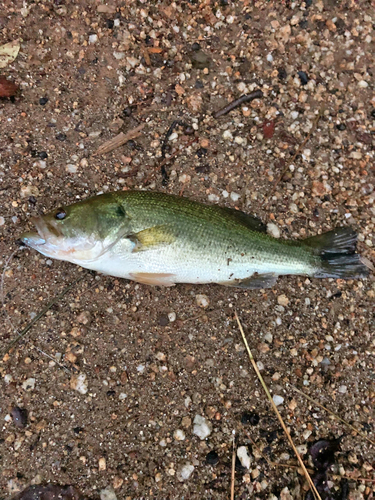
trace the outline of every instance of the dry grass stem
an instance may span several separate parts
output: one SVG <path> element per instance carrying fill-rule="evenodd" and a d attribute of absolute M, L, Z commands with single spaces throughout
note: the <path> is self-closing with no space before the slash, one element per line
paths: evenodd
<path fill-rule="evenodd" d="M 262 386 L 282 427 L 293 450 L 296 456 L 308 483 L 316 500 L 322 500 L 306 468 L 298 452 L 282 418 L 276 406 L 259 370 L 254 359 L 246 338 L 242 325 L 238 316 L 237 312 L 235 312 L 235 316 L 251 363 Z"/>
<path fill-rule="evenodd" d="M 235 466 L 236 458 L 235 439 L 235 431 L 233 431 L 233 441 L 232 460 L 231 479 L 231 500 L 234 500 L 234 495 L 235 477 Z"/>
<path fill-rule="evenodd" d="M 336 419 L 350 428 L 373 445 L 375 446 L 375 442 L 371 440 L 371 439 L 348 422 L 343 419 L 327 408 L 323 405 L 318 402 L 291 384 L 289 384 L 292 389 L 304 397 L 311 402 L 324 410 Z"/>
<path fill-rule="evenodd" d="M 116 136 L 102 144 L 92 155 L 95 156 L 107 153 L 123 145 L 128 141 L 137 137 L 141 135 L 141 132 L 145 126 L 143 122 L 142 124 L 126 133 L 120 133 Z"/>

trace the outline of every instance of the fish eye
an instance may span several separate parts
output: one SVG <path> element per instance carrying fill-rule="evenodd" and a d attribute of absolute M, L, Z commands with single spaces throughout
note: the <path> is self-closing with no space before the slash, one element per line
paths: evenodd
<path fill-rule="evenodd" d="M 56 213 L 55 215 L 55 219 L 59 220 L 63 220 L 66 216 L 67 215 L 64 209 L 63 208 L 59 208 Z"/>

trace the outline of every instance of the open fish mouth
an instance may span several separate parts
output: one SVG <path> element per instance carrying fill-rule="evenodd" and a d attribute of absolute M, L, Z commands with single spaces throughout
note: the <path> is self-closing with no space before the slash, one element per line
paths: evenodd
<path fill-rule="evenodd" d="M 52 238 L 57 238 L 62 236 L 61 232 L 57 228 L 51 224 L 46 222 L 42 217 L 35 217 L 31 219 L 34 224 L 36 228 L 36 231 L 31 231 L 21 234 L 20 239 L 23 243 L 30 247 L 35 248 L 46 244 Z"/>

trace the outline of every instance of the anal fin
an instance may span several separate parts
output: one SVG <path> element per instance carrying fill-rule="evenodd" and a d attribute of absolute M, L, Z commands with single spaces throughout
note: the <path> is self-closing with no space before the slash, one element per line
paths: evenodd
<path fill-rule="evenodd" d="M 149 285 L 158 286 L 164 286 L 168 287 L 176 285 L 173 279 L 176 275 L 169 273 L 155 273 L 137 272 L 135 273 L 130 273 L 130 278 L 135 281 L 141 283 Z"/>
<path fill-rule="evenodd" d="M 273 287 L 277 281 L 278 275 L 271 273 L 261 273 L 263 274 L 254 273 L 253 275 L 247 278 L 217 283 L 226 286 L 241 288 L 246 289 L 264 289 Z"/>

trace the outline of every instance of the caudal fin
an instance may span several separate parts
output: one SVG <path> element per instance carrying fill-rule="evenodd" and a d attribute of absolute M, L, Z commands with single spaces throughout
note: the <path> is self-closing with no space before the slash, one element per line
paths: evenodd
<path fill-rule="evenodd" d="M 356 254 L 357 236 L 356 232 L 352 229 L 347 227 L 341 227 L 320 235 L 305 239 L 303 243 L 312 248 L 321 260 L 321 268 L 316 272 L 314 276 L 320 278 L 333 278 L 350 279 L 363 278 L 369 275 L 369 270 L 362 262 L 359 254 Z"/>

